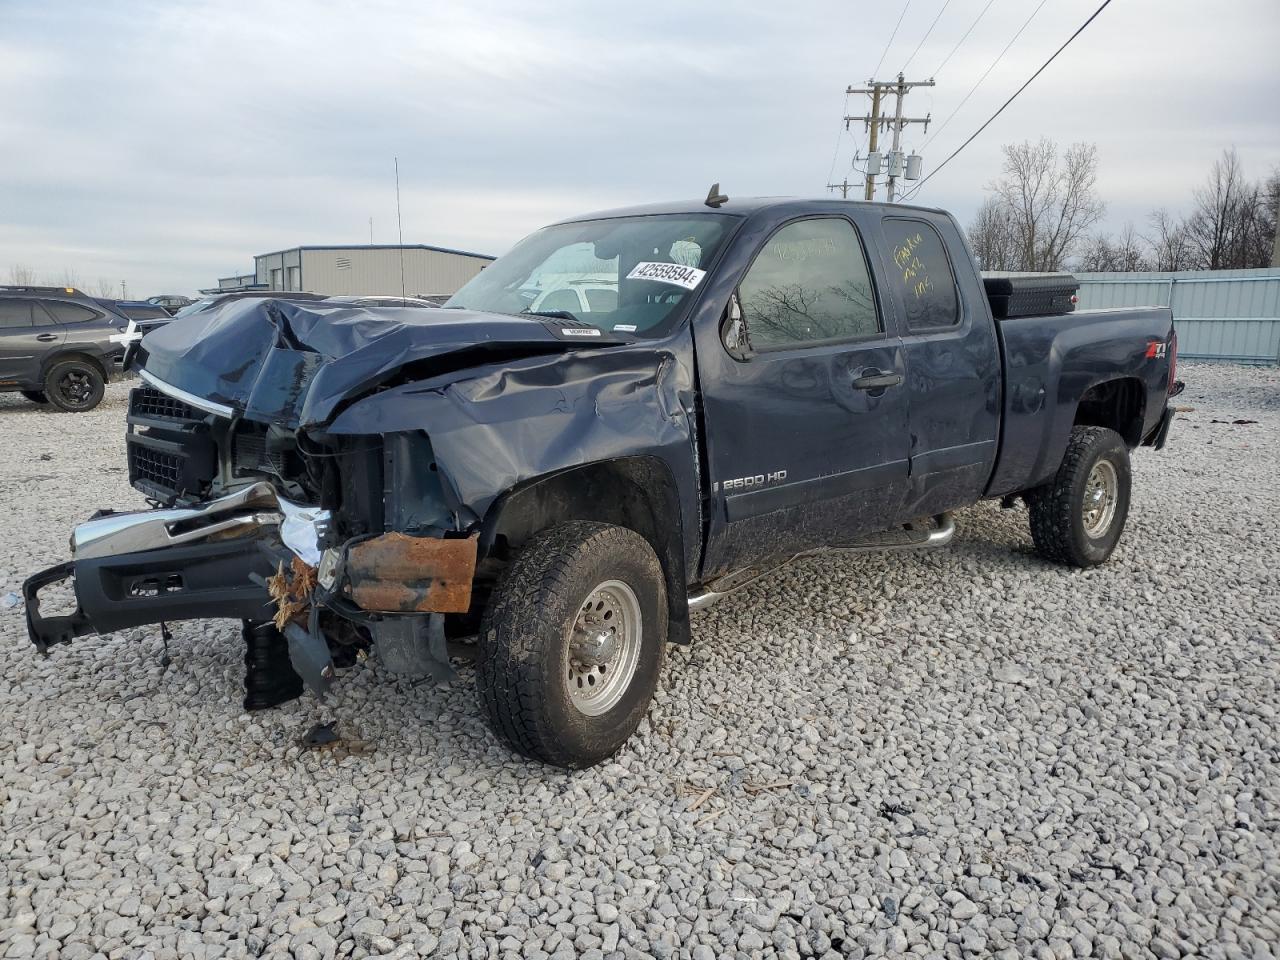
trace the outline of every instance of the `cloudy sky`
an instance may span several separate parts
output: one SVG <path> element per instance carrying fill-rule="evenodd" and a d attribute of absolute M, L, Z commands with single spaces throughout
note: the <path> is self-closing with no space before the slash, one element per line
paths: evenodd
<path fill-rule="evenodd" d="M 251 255 L 298 244 L 363 242 L 395 242 L 394 157 L 399 156 L 405 240 L 497 253 L 541 223 L 583 211 L 635 202 L 703 195 L 713 179 L 729 194 L 819 194 L 846 174 L 864 133 L 839 134 L 847 85 L 862 85 L 882 56 L 905 0 L 770 3 L 432 2 L 428 0 L 255 0 L 0 0 L 0 283 L 16 262 L 53 281 L 71 270 L 86 287 L 127 279 L 131 295 L 192 291 L 251 266 Z M 1157 206 L 1183 207 L 1222 148 L 1235 144 L 1251 177 L 1280 164 L 1280 1 L 1269 0 L 1114 0 L 1088 30 L 977 140 L 922 189 L 919 201 L 954 209 L 966 223 L 1000 166 L 999 144 L 1041 137 L 1098 144 L 1101 191 L 1113 229 Z M 878 74 L 938 79 L 907 97 L 908 113 L 946 119 L 1035 8 L 1039 0 L 995 0 L 965 43 L 938 69 L 988 0 L 911 0 Z M 906 145 L 922 149 L 927 173 L 979 126 L 1097 6 L 1099 0 L 1047 0 L 1017 42 L 933 141 L 913 129 Z"/>

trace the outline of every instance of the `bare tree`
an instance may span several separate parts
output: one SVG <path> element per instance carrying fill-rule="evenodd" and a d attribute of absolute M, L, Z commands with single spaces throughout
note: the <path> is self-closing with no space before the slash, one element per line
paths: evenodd
<path fill-rule="evenodd" d="M 1004 271 L 1018 269 L 1017 246 L 1011 216 L 1008 209 L 998 198 L 988 196 L 967 231 L 967 236 L 981 270 Z"/>
<path fill-rule="evenodd" d="M 111 280 L 106 278 L 99 278 L 95 286 L 95 290 L 96 296 L 107 299 L 114 298 L 116 287 L 115 283 Z"/>
<path fill-rule="evenodd" d="M 79 289 L 83 289 L 83 284 L 77 271 L 72 268 L 65 267 L 60 275 L 56 275 L 49 281 L 48 285 L 53 286 L 60 286 Z"/>
<path fill-rule="evenodd" d="M 1087 231 L 1101 219 L 1106 208 L 1095 192 L 1098 162 L 1096 146 L 1079 142 L 1069 146 L 1060 159 L 1057 144 L 1043 137 L 1039 142 L 1002 146 L 1005 157 L 1002 177 L 991 186 L 997 199 L 1008 210 L 1017 244 L 1019 270 L 1052 271 L 1061 269 Z"/>
<path fill-rule="evenodd" d="M 1102 271 L 1125 272 L 1143 271 L 1153 269 L 1146 255 L 1146 241 L 1138 235 L 1132 223 L 1127 222 L 1117 237 L 1113 238 L 1110 234 L 1099 233 L 1085 241 L 1075 267 L 1077 271 L 1088 272 Z"/>
<path fill-rule="evenodd" d="M 31 286 L 36 284 L 36 274 L 34 269 L 27 265 L 14 263 L 10 266 L 8 276 L 10 284 L 16 286 Z"/>
<path fill-rule="evenodd" d="M 1150 232 L 1145 238 L 1150 251 L 1152 269 L 1162 271 L 1175 271 L 1193 268 L 1195 261 L 1185 220 L 1174 217 L 1166 208 L 1160 208 L 1149 215 Z"/>

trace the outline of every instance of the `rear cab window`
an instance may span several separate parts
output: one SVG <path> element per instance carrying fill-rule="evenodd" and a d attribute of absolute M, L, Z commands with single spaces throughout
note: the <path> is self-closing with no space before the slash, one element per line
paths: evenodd
<path fill-rule="evenodd" d="M 793 222 L 778 229 L 764 244 L 739 286 L 738 293 L 752 349 L 760 352 L 865 338 L 879 334 L 883 331 L 863 244 L 852 223 L 842 217 L 817 217 Z"/>
<path fill-rule="evenodd" d="M 902 309 L 906 332 L 920 332 L 954 328 L 961 320 L 956 279 L 942 239 L 933 226 L 921 219 L 886 218 L 883 223 L 890 269 L 890 284 Z"/>

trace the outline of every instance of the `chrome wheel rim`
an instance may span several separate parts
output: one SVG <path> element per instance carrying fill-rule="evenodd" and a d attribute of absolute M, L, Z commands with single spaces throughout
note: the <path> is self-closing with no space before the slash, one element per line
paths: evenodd
<path fill-rule="evenodd" d="M 1095 539 L 1104 535 L 1109 529 L 1116 513 L 1119 486 L 1117 473 L 1113 464 L 1107 460 L 1100 460 L 1093 467 L 1087 479 L 1084 494 L 1083 520 L 1085 532 L 1088 536 Z"/>
<path fill-rule="evenodd" d="M 642 624 L 640 605 L 635 593 L 625 582 L 609 579 L 595 587 L 580 605 L 569 631 L 564 667 L 571 703 L 581 714 L 599 717 L 614 708 L 622 698 L 635 676 L 641 646 Z"/>

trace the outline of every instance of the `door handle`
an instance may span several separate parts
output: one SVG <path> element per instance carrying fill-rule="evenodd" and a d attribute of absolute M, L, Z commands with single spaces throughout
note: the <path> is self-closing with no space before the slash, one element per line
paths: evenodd
<path fill-rule="evenodd" d="M 51 342 L 59 339 L 57 335 L 46 333 L 38 334 L 35 339 L 42 342 Z"/>
<path fill-rule="evenodd" d="M 863 390 L 880 390 L 901 384 L 903 380 L 902 374 L 881 372 L 877 370 L 873 370 L 853 380 L 852 385 L 854 389 Z"/>

